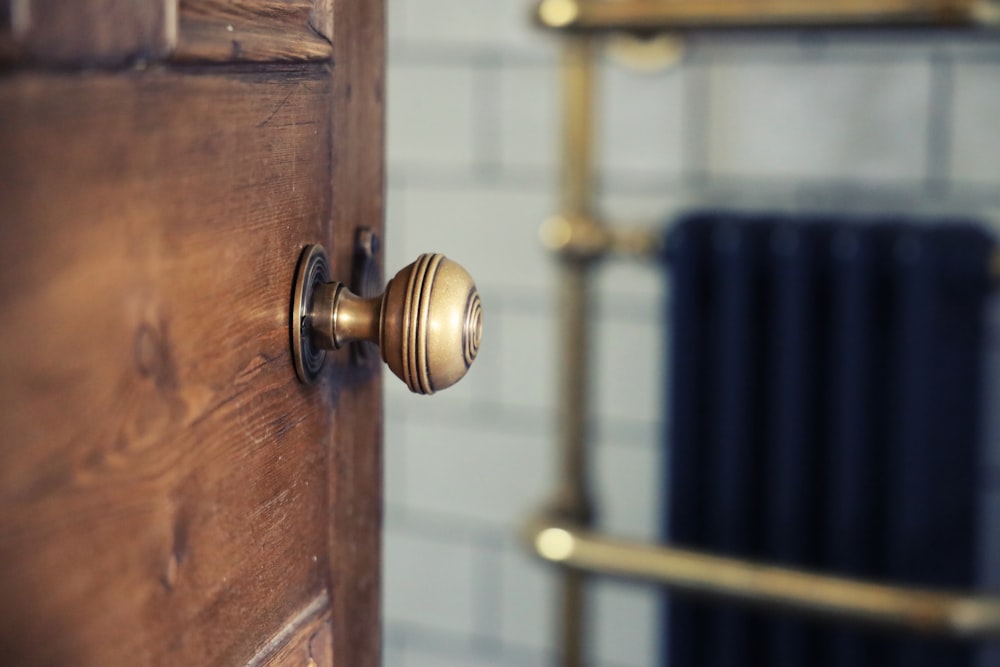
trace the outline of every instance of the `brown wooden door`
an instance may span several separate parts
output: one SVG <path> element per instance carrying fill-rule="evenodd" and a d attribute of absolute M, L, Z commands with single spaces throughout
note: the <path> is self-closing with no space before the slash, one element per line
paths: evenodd
<path fill-rule="evenodd" d="M 344 351 L 334 354 L 318 386 L 298 383 L 289 353 L 289 305 L 296 262 L 304 245 L 322 242 L 330 252 L 333 278 L 347 280 L 357 227 L 382 228 L 383 8 L 377 0 L 110 1 L 0 0 L 0 247 L 0 665 L 207 665 L 375 666 L 379 663 L 380 373 L 375 361 L 359 365 Z"/>

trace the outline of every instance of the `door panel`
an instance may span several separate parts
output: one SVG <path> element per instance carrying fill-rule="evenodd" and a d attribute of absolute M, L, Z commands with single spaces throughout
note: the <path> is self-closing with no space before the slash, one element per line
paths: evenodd
<path fill-rule="evenodd" d="M 320 242 L 330 250 L 333 276 L 348 278 L 356 227 L 382 228 L 382 9 L 380 3 L 346 3 L 333 49 L 343 63 L 196 66 L 92 72 L 14 70 L 0 75 L 0 538 L 0 665 L 66 665 L 293 664 L 378 665 L 378 643 L 381 401 L 377 360 L 357 366 L 345 351 L 335 354 L 319 387 L 299 384 L 289 358 L 289 304 L 296 261 L 305 244 Z"/>

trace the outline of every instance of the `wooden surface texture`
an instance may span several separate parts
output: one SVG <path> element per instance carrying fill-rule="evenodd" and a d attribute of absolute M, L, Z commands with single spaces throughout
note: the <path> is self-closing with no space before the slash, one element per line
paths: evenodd
<path fill-rule="evenodd" d="M 344 244 L 357 215 L 378 213 L 382 188 L 367 175 L 359 185 L 373 190 L 349 192 L 352 168 L 333 178 L 343 198 L 363 203 L 333 205 L 331 146 L 343 128 L 330 120 L 345 91 L 325 64 L 284 68 L 72 74 L 11 73 L 0 78 L 0 208 L 0 428 L 0 665 L 237 665 L 251 658 L 282 624 L 324 590 L 331 590 L 338 651 L 363 661 L 337 660 L 343 666 L 377 665 L 380 399 L 372 368 L 354 369 L 341 380 L 333 371 L 319 389 L 298 384 L 289 360 L 289 297 L 296 258 L 305 243 L 324 242 L 333 252 L 335 274 L 349 274 Z M 374 173 L 380 152 L 361 159 L 360 174 Z M 352 622 L 353 604 L 370 629 Z"/>
<path fill-rule="evenodd" d="M 63 67 L 94 66 L 109 67 L 163 61 L 190 63 L 328 61 L 333 51 L 330 41 L 332 18 L 329 0 L 135 0 L 0 0 L 0 59 L 8 62 L 51 65 Z"/>
<path fill-rule="evenodd" d="M 380 663 L 380 572 L 382 501 L 382 449 L 372 443 L 382 443 L 382 419 L 372 418 L 370 405 L 381 405 L 381 374 L 374 370 L 382 364 L 376 357 L 365 367 L 351 366 L 346 349 L 334 356 L 333 375 L 341 383 L 335 390 L 334 438 L 336 445 L 330 491 L 332 529 L 330 542 L 334 655 L 338 667 L 377 667 Z M 371 225 L 381 236 L 383 219 L 385 59 L 385 7 L 380 0 L 361 2 L 354 0 L 331 0 L 333 9 L 333 79 L 332 170 L 333 242 L 328 248 L 335 274 L 348 277 L 355 225 Z"/>
<path fill-rule="evenodd" d="M 331 58 L 332 48 L 328 38 L 316 32 L 310 22 L 313 12 L 313 0 L 180 0 L 177 48 L 170 58 L 176 61 L 322 61 Z"/>
<path fill-rule="evenodd" d="M 2 55 L 9 59 L 23 59 L 48 63 L 71 64 L 84 61 L 88 64 L 118 62 L 135 58 L 154 59 L 166 57 L 175 47 L 177 24 L 176 0 L 148 0 L 141 2 L 130 0 L 4 0 L 7 20 L 0 24 L 5 34 L 0 40 L 6 47 Z"/>

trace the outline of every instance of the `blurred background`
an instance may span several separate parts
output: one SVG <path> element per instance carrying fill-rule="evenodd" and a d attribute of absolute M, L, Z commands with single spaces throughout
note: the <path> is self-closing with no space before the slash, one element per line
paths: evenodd
<path fill-rule="evenodd" d="M 548 495 L 555 461 L 556 295 L 555 266 L 537 242 L 540 222 L 557 210 L 558 104 L 557 39 L 530 26 L 528 3 L 513 0 L 389 0 L 387 266 L 403 266 L 421 251 L 441 251 L 468 266 L 482 293 L 487 328 L 479 358 L 464 382 L 429 401 L 410 395 L 400 383 L 386 382 L 386 509 L 384 563 L 385 664 L 394 667 L 531 667 L 552 664 L 556 645 L 553 574 L 527 556 L 516 538 L 518 526 Z M 686 39 L 680 64 L 643 72 L 603 59 L 598 90 L 599 206 L 613 221 L 665 221 L 680 207 L 702 203 L 798 209 L 837 208 L 987 213 L 1000 202 L 1000 44 L 990 36 L 815 33 L 756 36 L 715 35 Z M 656 539 L 662 449 L 663 282 L 659 267 L 635 262 L 608 262 L 598 271 L 598 318 L 594 325 L 594 472 L 600 525 L 623 536 Z M 597 667 L 640 667 L 656 663 L 657 603 L 654 589 L 597 580 L 590 590 L 590 660 Z M 991 530 L 984 541 L 984 584 L 997 589 L 997 546 Z M 991 507 L 1000 507 L 997 484 L 985 484 Z M 1000 472 L 1000 446 L 986 474 Z"/>

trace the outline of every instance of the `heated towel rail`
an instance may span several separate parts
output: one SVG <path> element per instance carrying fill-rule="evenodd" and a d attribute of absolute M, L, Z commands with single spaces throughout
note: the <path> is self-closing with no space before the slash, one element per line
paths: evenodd
<path fill-rule="evenodd" d="M 995 0 L 542 0 L 535 12 L 536 22 L 558 33 L 562 40 L 562 136 L 559 213 L 542 224 L 541 242 L 556 256 L 559 266 L 560 339 L 563 344 L 560 360 L 558 462 L 555 490 L 548 503 L 525 524 L 524 539 L 529 549 L 542 559 L 560 567 L 559 632 L 563 667 L 583 665 L 583 615 L 585 578 L 592 573 L 658 582 L 678 592 L 913 632 L 967 638 L 1000 637 L 1000 596 L 899 587 L 741 560 L 660 545 L 621 540 L 592 531 L 593 502 L 588 480 L 589 322 L 592 310 L 591 268 L 611 253 L 644 258 L 659 253 L 662 235 L 655 229 L 623 229 L 605 224 L 596 213 L 593 200 L 593 101 L 595 93 L 595 58 L 599 40 L 614 31 L 634 31 L 642 34 L 708 29 L 951 27 L 992 28 L 1000 27 L 1000 3 Z M 1000 256 L 992 261 L 992 275 L 1000 282 Z"/>

